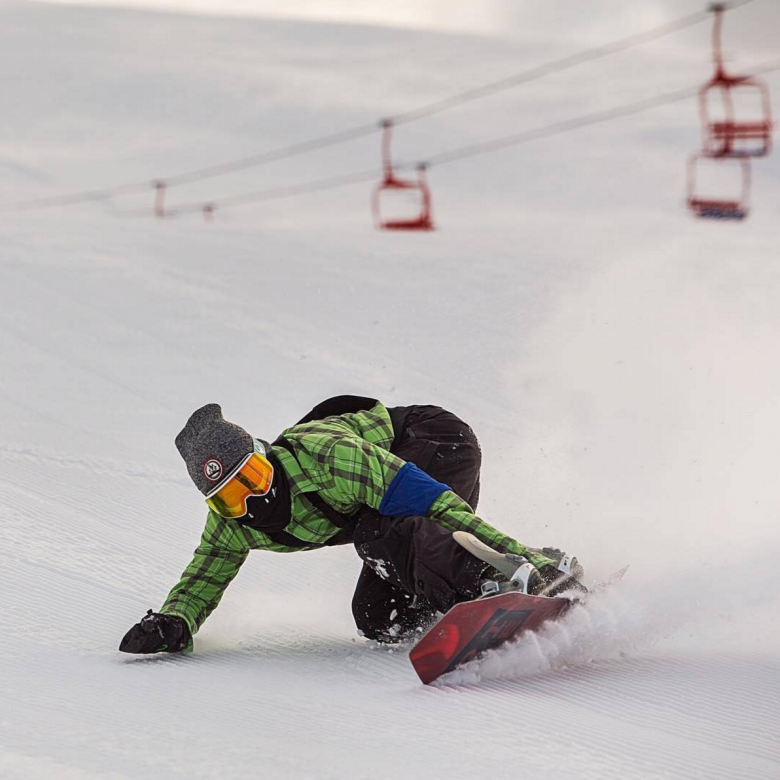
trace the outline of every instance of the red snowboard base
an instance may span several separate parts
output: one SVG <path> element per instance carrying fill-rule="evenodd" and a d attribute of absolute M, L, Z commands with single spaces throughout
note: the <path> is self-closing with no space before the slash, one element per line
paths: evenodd
<path fill-rule="evenodd" d="M 410 652 L 410 659 L 415 670 L 423 683 L 429 684 L 441 676 L 472 660 L 485 651 L 496 648 L 526 631 L 537 629 L 544 623 L 561 615 L 572 603 L 566 598 L 539 597 L 510 592 L 478 600 L 456 604 L 423 636 Z"/>

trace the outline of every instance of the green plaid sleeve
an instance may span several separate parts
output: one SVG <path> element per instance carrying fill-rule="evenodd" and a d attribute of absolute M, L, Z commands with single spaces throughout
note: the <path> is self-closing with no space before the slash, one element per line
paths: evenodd
<path fill-rule="evenodd" d="M 185 620 L 193 636 L 207 617 L 219 603 L 226 588 L 236 575 L 247 556 L 249 548 L 244 537 L 228 526 L 226 521 L 214 512 L 210 512 L 200 543 L 177 585 L 172 589 L 160 611 L 161 613 L 178 616 Z"/>
<path fill-rule="evenodd" d="M 536 568 L 555 562 L 543 555 L 529 552 L 529 548 L 521 544 L 513 538 L 503 534 L 477 516 L 469 505 L 452 491 L 446 491 L 439 496 L 430 507 L 427 516 L 452 532 L 459 530 L 470 532 L 484 543 L 497 550 L 526 556 Z"/>
<path fill-rule="evenodd" d="M 308 478 L 326 500 L 343 511 L 348 512 L 365 505 L 378 509 L 389 486 L 405 462 L 383 448 L 355 435 L 340 433 L 310 433 L 299 438 L 299 446 L 305 451 L 297 454 Z"/>
<path fill-rule="evenodd" d="M 336 441 L 330 452 L 329 467 L 337 491 L 344 492 L 349 491 L 356 503 L 378 509 L 390 485 L 406 462 L 386 450 L 357 437 L 346 437 Z"/>

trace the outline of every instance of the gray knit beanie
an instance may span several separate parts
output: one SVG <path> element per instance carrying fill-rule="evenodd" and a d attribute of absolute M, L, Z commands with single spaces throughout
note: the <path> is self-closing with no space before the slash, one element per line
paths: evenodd
<path fill-rule="evenodd" d="M 241 427 L 227 421 L 223 417 L 220 405 L 213 403 L 204 406 L 193 413 L 182 431 L 176 437 L 175 444 L 186 464 L 190 476 L 198 489 L 205 495 L 211 493 L 240 463 L 245 457 L 254 451 L 253 437 Z"/>

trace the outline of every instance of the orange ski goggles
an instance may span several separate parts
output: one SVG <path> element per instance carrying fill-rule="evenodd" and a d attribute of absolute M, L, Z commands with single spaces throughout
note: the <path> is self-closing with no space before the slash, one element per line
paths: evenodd
<path fill-rule="evenodd" d="M 220 486 L 206 496 L 206 503 L 213 511 L 225 518 L 240 518 L 247 513 L 247 499 L 251 496 L 264 496 L 270 491 L 273 480 L 274 467 L 265 456 L 265 446 L 255 439 L 254 450 L 228 476 Z"/>

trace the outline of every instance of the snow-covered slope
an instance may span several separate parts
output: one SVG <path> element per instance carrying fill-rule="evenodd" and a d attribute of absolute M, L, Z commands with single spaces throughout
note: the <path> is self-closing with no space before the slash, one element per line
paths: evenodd
<path fill-rule="evenodd" d="M 217 215 L 217 221 L 124 219 L 120 210 L 151 201 L 148 195 L 68 210 L 4 213 L 0 222 L 0 589 L 0 776 L 4 778 L 412 778 L 564 775 L 585 778 L 777 778 L 780 774 L 780 707 L 777 438 L 780 167 L 775 157 L 756 166 L 755 213 L 744 225 L 704 225 L 690 221 L 680 204 L 685 156 L 698 142 L 695 105 L 682 103 L 634 118 L 431 172 L 439 231 L 430 235 L 384 235 L 371 230 L 365 185 Z M 526 543 L 557 543 L 576 551 L 595 580 L 630 562 L 630 577 L 563 621 L 432 688 L 420 686 L 404 653 L 373 649 L 355 635 L 348 604 L 360 562 L 348 547 L 286 557 L 254 553 L 197 639 L 192 657 L 129 658 L 114 650 L 125 630 L 165 596 L 197 543 L 205 511 L 172 442 L 193 408 L 217 400 L 230 418 L 269 439 L 323 398 L 341 392 L 373 394 L 391 403 L 440 402 L 470 421 L 482 439 L 485 461 L 482 515 Z M 365 27 L 188 17 L 7 3 L 0 7 L 0 97 L 0 196 L 6 201 L 165 175 L 351 126 L 572 51 L 529 30 L 523 42 Z M 706 77 L 707 30 L 700 29 L 408 128 L 398 135 L 398 156 L 407 159 L 695 83 Z M 379 161 L 376 138 L 173 193 L 170 198 L 211 197 L 372 167 Z M 735 12 L 733 36 L 748 64 L 765 58 L 743 35 Z"/>

